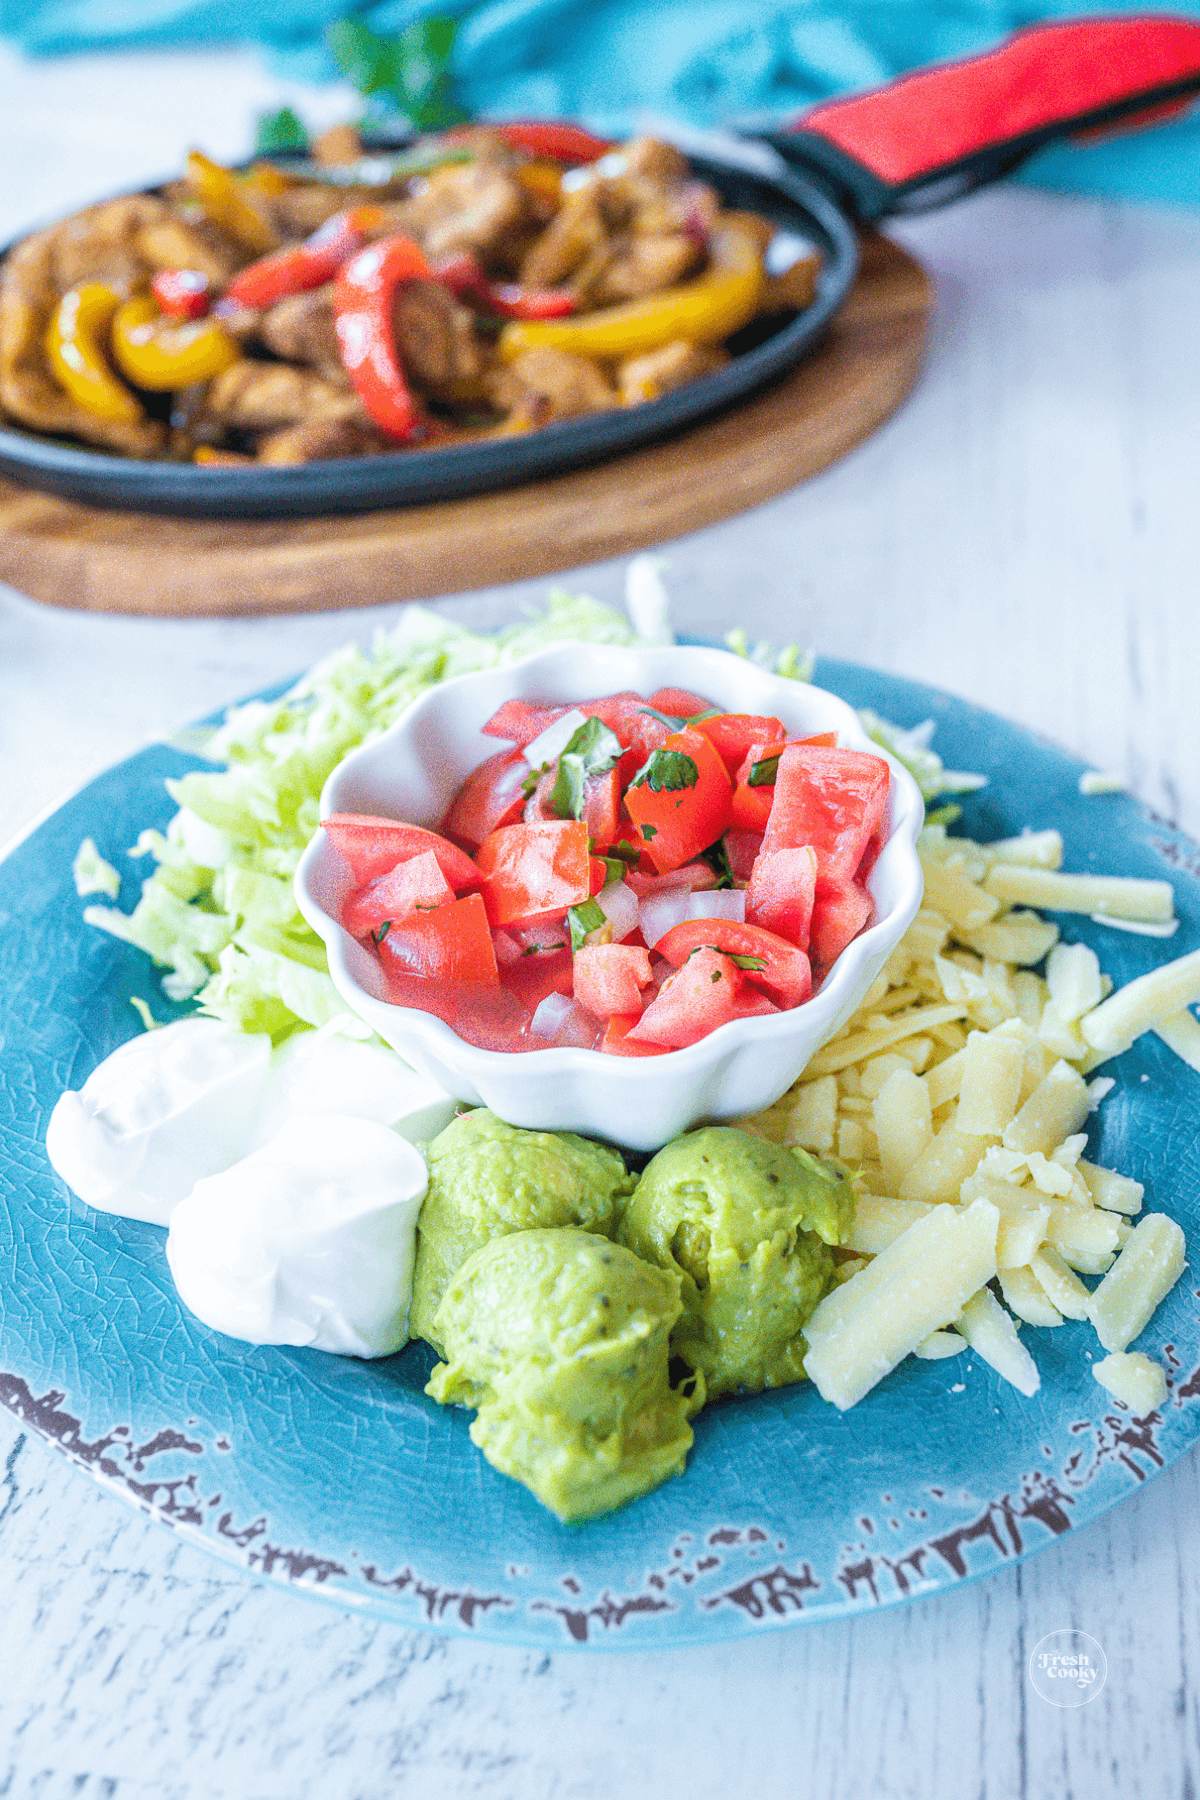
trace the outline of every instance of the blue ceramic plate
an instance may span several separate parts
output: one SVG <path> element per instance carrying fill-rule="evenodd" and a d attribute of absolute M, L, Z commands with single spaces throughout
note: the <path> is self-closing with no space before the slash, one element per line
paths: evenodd
<path fill-rule="evenodd" d="M 699 1417 L 688 1473 L 618 1514 L 581 1528 L 562 1528 L 519 1486 L 493 1472 L 467 1438 L 468 1413 L 440 1408 L 422 1393 L 432 1356 L 420 1343 L 381 1364 L 242 1344 L 208 1331 L 180 1307 L 167 1271 L 161 1230 L 97 1213 L 75 1202 L 47 1165 L 42 1137 L 52 1103 L 137 1027 L 130 995 L 159 999 L 155 978 L 141 955 L 82 924 L 69 866 L 82 836 L 92 835 L 109 856 L 172 811 L 162 780 L 192 767 L 188 757 L 156 745 L 100 777 L 19 845 L 0 867 L 0 1199 L 5 1225 L 0 1287 L 0 1399 L 113 1492 L 218 1556 L 279 1582 L 398 1622 L 525 1644 L 653 1647 L 746 1635 L 876 1609 L 994 1571 L 1076 1529 L 1131 1493 L 1200 1437 L 1200 1330 L 1191 1275 L 1178 1285 L 1141 1341 L 1171 1372 L 1164 1409 L 1139 1421 L 1109 1400 L 1090 1375 L 1096 1339 L 1083 1324 L 1035 1334 L 1043 1388 L 1028 1402 L 973 1357 L 905 1365 L 844 1417 L 803 1386 L 713 1406 Z M 930 689 L 830 661 L 817 678 L 847 699 L 908 725 L 935 716 L 938 748 L 951 765 L 986 771 L 991 785 L 968 805 L 964 828 L 985 839 L 1052 824 L 1064 833 L 1068 868 L 1171 878 L 1183 923 L 1167 954 L 1200 946 L 1200 849 L 1124 796 L 1080 797 L 1080 762 L 998 718 Z M 1093 1125 L 1089 1156 L 1145 1181 L 1149 1204 L 1200 1230 L 1200 1078 L 1150 1036 L 1108 1068 L 1118 1083 Z M 1093 943 L 1114 980 L 1123 982 L 1164 958 L 1164 944 L 1070 919 L 1067 934 Z M 116 854 L 129 907 L 142 871 Z"/>

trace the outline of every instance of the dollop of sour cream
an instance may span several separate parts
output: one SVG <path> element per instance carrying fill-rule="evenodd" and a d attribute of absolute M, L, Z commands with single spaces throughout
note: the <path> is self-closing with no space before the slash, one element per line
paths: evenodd
<path fill-rule="evenodd" d="M 81 1090 L 62 1095 L 48 1123 L 47 1148 L 52 1165 L 80 1199 L 111 1213 L 171 1227 L 166 1251 L 181 1299 L 205 1324 L 251 1342 L 296 1344 L 368 1358 L 390 1354 L 406 1341 L 417 1215 L 428 1184 L 425 1160 L 415 1144 L 435 1137 L 454 1117 L 455 1100 L 384 1047 L 345 1036 L 333 1026 L 297 1033 L 274 1051 L 266 1034 L 247 1034 L 215 1020 L 194 1018 L 145 1033 L 122 1046 L 95 1070 Z"/>
<path fill-rule="evenodd" d="M 78 1197 L 103 1211 L 163 1225 L 199 1180 L 225 1170 L 295 1121 L 332 1113 L 359 1117 L 393 1129 L 413 1142 L 434 1137 L 453 1117 L 455 1102 L 440 1087 L 409 1069 L 393 1051 L 324 1030 L 299 1032 L 274 1051 L 266 1034 L 247 1034 L 216 1020 L 193 1018 L 148 1032 L 122 1045 L 97 1067 L 80 1091 L 63 1094 L 50 1117 L 46 1143 L 51 1164 Z"/>
<path fill-rule="evenodd" d="M 271 1066 L 271 1042 L 266 1034 L 246 1034 L 216 1020 L 194 1018 L 157 1029 L 126 1042 L 101 1063 L 79 1091 L 62 1094 L 48 1122 L 46 1146 L 52 1166 L 79 1198 L 101 1210 L 162 1225 L 199 1179 L 223 1170 L 245 1153 Z"/>
<path fill-rule="evenodd" d="M 415 1223 L 429 1180 L 421 1151 L 394 1131 L 364 1118 L 333 1114 L 290 1122 L 271 1141 L 221 1173 L 201 1179 L 172 1215 L 166 1253 L 181 1300 L 198 1318 L 215 1329 L 256 1344 L 289 1344 L 368 1358 L 390 1355 L 405 1344 L 415 1248 Z"/>

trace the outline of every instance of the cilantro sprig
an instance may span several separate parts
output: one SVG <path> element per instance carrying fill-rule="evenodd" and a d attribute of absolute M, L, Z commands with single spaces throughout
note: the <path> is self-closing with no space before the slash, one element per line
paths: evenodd
<path fill-rule="evenodd" d="M 629 787 L 648 786 L 652 792 L 679 791 L 696 786 L 700 777 L 697 763 L 685 752 L 660 749 L 655 750 L 631 782 Z"/>

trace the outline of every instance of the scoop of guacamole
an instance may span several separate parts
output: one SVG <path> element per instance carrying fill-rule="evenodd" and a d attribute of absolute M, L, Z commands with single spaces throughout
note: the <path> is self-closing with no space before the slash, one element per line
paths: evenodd
<path fill-rule="evenodd" d="M 574 1134 L 527 1131 L 507 1124 L 485 1109 L 458 1117 L 427 1148 L 430 1182 L 419 1218 L 409 1330 L 443 1350 L 433 1320 L 448 1284 L 471 1254 L 493 1239 L 529 1229 L 571 1225 L 610 1237 L 621 1206 L 636 1184 L 617 1153 Z"/>
<path fill-rule="evenodd" d="M 668 1385 L 670 1330 L 680 1316 L 680 1277 L 671 1267 L 656 1268 L 621 1246 L 587 1230 L 568 1228 L 523 1230 L 491 1241 L 470 1255 L 445 1290 L 434 1323 L 448 1359 L 434 1369 L 426 1391 L 436 1399 L 478 1408 L 470 1436 L 495 1468 L 520 1480 L 565 1523 L 610 1511 L 683 1470 L 691 1439 L 688 1398 Z"/>
<path fill-rule="evenodd" d="M 640 1256 L 681 1275 L 683 1312 L 672 1336 L 671 1351 L 703 1376 L 709 1397 L 741 1389 L 760 1390 L 803 1378 L 803 1325 L 831 1283 L 835 1267 L 831 1249 L 848 1230 L 854 1212 L 851 1184 L 804 1151 L 777 1146 L 734 1127 L 709 1127 L 669 1142 L 648 1164 L 620 1224 L 618 1239 Z"/>

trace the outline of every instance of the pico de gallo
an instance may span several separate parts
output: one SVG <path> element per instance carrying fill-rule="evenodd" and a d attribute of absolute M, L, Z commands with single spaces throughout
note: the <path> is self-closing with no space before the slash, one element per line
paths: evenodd
<path fill-rule="evenodd" d="M 574 1046 L 625 1056 L 653 1056 L 684 1048 L 731 1021 L 802 1006 L 874 912 L 866 880 L 885 836 L 890 771 L 883 757 L 838 746 L 835 733 L 797 739 L 774 717 L 725 712 L 688 690 L 663 688 L 647 697 L 628 691 L 566 706 L 508 700 L 482 729 L 507 745 L 467 775 L 436 830 L 374 816 L 334 814 L 323 826 L 350 869 L 354 884 L 342 911 L 343 927 L 377 956 L 391 1001 L 436 1014 L 469 1042 L 503 1052 Z"/>

